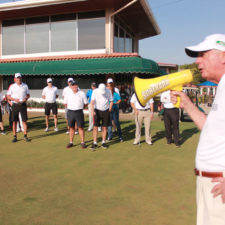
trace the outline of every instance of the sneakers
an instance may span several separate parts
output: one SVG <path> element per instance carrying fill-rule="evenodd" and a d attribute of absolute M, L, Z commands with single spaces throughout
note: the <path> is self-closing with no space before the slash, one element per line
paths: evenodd
<path fill-rule="evenodd" d="M 93 129 L 88 129 L 88 132 L 91 132 L 92 130 Z"/>
<path fill-rule="evenodd" d="M 140 143 L 136 141 L 135 142 L 134 140 L 133 145 L 138 145 Z"/>
<path fill-rule="evenodd" d="M 66 134 L 69 134 L 69 131 L 67 129 Z"/>
<path fill-rule="evenodd" d="M 150 141 L 145 142 L 149 145 L 152 145 L 152 142 Z"/>
<path fill-rule="evenodd" d="M 76 136 L 78 133 L 77 129 L 74 133 Z"/>
<path fill-rule="evenodd" d="M 47 127 L 43 130 L 46 132 L 50 131 L 49 130 L 49 128 Z"/>
<path fill-rule="evenodd" d="M 55 132 L 58 132 L 58 128 L 56 126 L 54 129 Z"/>
<path fill-rule="evenodd" d="M 101 147 L 104 149 L 107 149 L 109 147 L 105 144 L 107 143 L 102 143 Z"/>
<path fill-rule="evenodd" d="M 121 138 L 119 138 L 120 142 L 123 142 L 123 139 Z"/>
<path fill-rule="evenodd" d="M 113 141 L 112 140 L 112 138 L 107 138 L 107 142 Z"/>
<path fill-rule="evenodd" d="M 26 136 L 24 136 L 24 141 L 26 142 L 30 142 L 31 140 Z"/>
<path fill-rule="evenodd" d="M 12 141 L 13 143 L 17 142 L 17 137 L 14 137 Z"/>
<path fill-rule="evenodd" d="M 73 147 L 73 143 L 69 143 L 66 147 L 68 149 L 72 147 Z"/>
<path fill-rule="evenodd" d="M 94 151 L 97 149 L 98 145 L 94 143 L 93 142 L 90 148 L 91 149 Z"/>
<path fill-rule="evenodd" d="M 98 131 L 101 132 L 101 127 L 98 127 Z"/>
<path fill-rule="evenodd" d="M 1 133 L 2 135 L 6 135 L 6 134 L 5 130 L 2 130 Z"/>
<path fill-rule="evenodd" d="M 81 143 L 81 148 L 83 149 L 87 148 L 86 144 L 85 143 Z"/>

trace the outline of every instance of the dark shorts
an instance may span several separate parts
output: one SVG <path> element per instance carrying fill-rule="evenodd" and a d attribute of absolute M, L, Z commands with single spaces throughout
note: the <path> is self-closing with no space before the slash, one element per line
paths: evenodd
<path fill-rule="evenodd" d="M 58 113 L 58 108 L 56 102 L 54 103 L 45 103 L 45 115 L 49 116 L 52 109 L 52 111 L 53 115 L 57 115 Z"/>
<path fill-rule="evenodd" d="M 108 109 L 106 111 L 102 111 L 95 109 L 94 124 L 94 126 L 99 126 L 108 127 L 110 124 L 110 113 Z"/>
<path fill-rule="evenodd" d="M 78 128 L 84 128 L 84 115 L 83 110 L 78 110 L 74 111 L 72 110 L 68 110 L 67 115 L 68 122 L 68 126 L 72 128 L 72 127 L 74 128 L 75 126 L 76 121 L 77 123 Z"/>
<path fill-rule="evenodd" d="M 22 104 L 19 103 L 15 104 L 15 102 L 12 106 L 12 121 L 15 122 L 19 121 L 19 112 L 21 115 L 23 123 L 24 122 L 26 122 L 28 118 L 27 115 L 27 107 L 26 103 L 22 103 Z"/>
<path fill-rule="evenodd" d="M 0 108 L 0 122 L 2 122 L 2 116 L 1 105 Z"/>

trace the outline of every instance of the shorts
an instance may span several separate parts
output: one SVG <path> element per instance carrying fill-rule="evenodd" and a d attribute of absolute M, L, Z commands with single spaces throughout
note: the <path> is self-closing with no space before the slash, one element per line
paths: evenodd
<path fill-rule="evenodd" d="M 2 116 L 1 105 L 0 108 L 0 122 L 2 122 Z"/>
<path fill-rule="evenodd" d="M 57 115 L 58 114 L 58 110 L 56 102 L 54 103 L 46 103 L 45 106 L 45 115 L 48 116 L 50 115 L 51 109 L 53 114 L 53 115 Z"/>
<path fill-rule="evenodd" d="M 83 110 L 78 110 L 72 111 L 74 110 L 68 110 L 67 114 L 68 124 L 69 127 L 74 128 L 75 126 L 76 121 L 77 123 L 78 128 L 84 128 L 84 115 Z"/>
<path fill-rule="evenodd" d="M 28 118 L 27 115 L 27 107 L 26 103 L 13 103 L 12 108 L 12 121 L 14 122 L 18 122 L 19 120 L 19 112 L 21 115 L 22 121 L 25 122 L 26 122 Z"/>
<path fill-rule="evenodd" d="M 94 124 L 94 126 L 99 126 L 97 127 L 101 126 L 106 127 L 110 126 L 110 114 L 109 109 L 108 109 L 104 111 L 99 110 L 95 109 Z"/>

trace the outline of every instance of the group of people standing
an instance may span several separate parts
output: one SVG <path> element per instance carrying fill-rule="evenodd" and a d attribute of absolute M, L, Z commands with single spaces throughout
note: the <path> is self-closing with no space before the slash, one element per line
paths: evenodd
<path fill-rule="evenodd" d="M 106 143 L 111 141 L 114 133 L 113 130 L 117 130 L 118 137 L 120 142 L 123 142 L 123 138 L 119 118 L 119 106 L 121 103 L 121 98 L 119 89 L 115 87 L 114 82 L 112 78 L 107 79 L 107 84 L 101 83 L 98 87 L 94 81 L 91 85 L 91 88 L 86 94 L 82 91 L 80 89 L 77 82 L 72 78 L 68 78 L 68 86 L 64 87 L 62 95 L 65 108 L 65 116 L 67 124 L 67 134 L 69 134 L 69 144 L 65 147 L 69 148 L 73 147 L 73 143 L 74 135 L 79 133 L 81 142 L 81 147 L 86 148 L 85 140 L 84 121 L 84 115 L 83 111 L 88 105 L 89 117 L 89 121 L 88 132 L 93 131 L 93 142 L 91 146 L 92 151 L 98 147 L 97 139 L 99 130 L 102 132 L 102 142 L 101 147 L 105 149 L 108 147 Z M 16 73 L 14 79 L 14 84 L 10 85 L 6 97 L 11 105 L 11 116 L 13 133 L 14 137 L 12 141 L 17 142 L 18 123 L 21 126 L 24 133 L 24 140 L 28 142 L 31 140 L 27 137 L 27 107 L 26 102 L 30 96 L 28 86 L 22 82 L 22 76 L 20 73 Z M 142 123 L 144 122 L 145 132 L 145 140 L 147 144 L 152 145 L 150 128 L 154 110 L 154 100 L 150 98 L 145 107 L 140 106 L 135 94 L 133 94 L 130 100 L 130 104 L 134 112 L 135 116 L 136 129 L 134 143 L 134 145 L 140 144 Z M 42 97 L 45 101 L 44 112 L 45 110 L 45 120 L 46 128 L 43 130 L 48 133 L 49 129 L 49 118 L 51 111 L 54 118 L 54 131 L 57 132 L 58 130 L 57 124 L 58 120 L 57 116 L 58 110 L 56 101 L 59 96 L 58 88 L 54 86 L 52 78 L 47 78 L 47 85 L 42 92 Z M 172 120 L 175 118 L 176 122 L 172 122 L 164 116 L 166 131 L 167 143 L 171 144 L 173 135 L 176 146 L 179 146 L 179 118 L 173 116 L 175 111 L 180 111 L 177 109 L 171 109 L 167 112 L 171 112 Z M 1 112 L 0 122 L 0 126 L 2 134 L 5 134 Z M 122 92 L 126 92 L 122 88 Z"/>

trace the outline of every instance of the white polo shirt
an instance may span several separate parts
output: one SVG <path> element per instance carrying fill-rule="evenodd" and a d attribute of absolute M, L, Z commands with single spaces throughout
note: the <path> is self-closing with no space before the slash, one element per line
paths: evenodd
<path fill-rule="evenodd" d="M 62 94 L 63 99 L 65 99 L 66 95 L 68 92 L 69 91 L 71 90 L 70 86 L 68 86 L 64 88 Z"/>
<path fill-rule="evenodd" d="M 71 88 L 70 91 L 67 92 L 65 97 L 64 100 L 64 104 L 68 105 L 67 106 L 68 111 L 69 110 L 74 110 L 72 111 L 84 109 L 84 105 L 89 103 L 88 102 L 88 101 L 86 96 L 84 92 L 83 91 L 79 91 L 76 93 L 73 92 Z"/>
<path fill-rule="evenodd" d="M 219 83 L 217 89 L 217 93 L 215 98 L 210 112 L 208 115 L 200 136 L 200 138 L 197 149 L 196 158 L 196 168 L 203 171 L 214 172 L 220 172 L 225 171 L 225 102 L 225 73 Z"/>
<path fill-rule="evenodd" d="M 107 87 L 106 90 L 105 94 L 102 94 L 98 88 L 97 88 L 93 91 L 92 96 L 92 101 L 96 102 L 95 103 L 95 109 L 102 111 L 107 111 L 105 110 L 109 109 L 110 103 L 111 102 L 113 101 L 113 97 L 111 92 Z"/>
<path fill-rule="evenodd" d="M 150 104 L 154 103 L 154 101 L 152 97 L 148 102 L 147 102 L 145 107 L 142 107 L 139 103 L 137 99 L 135 94 L 133 94 L 131 98 L 130 102 L 134 104 L 136 109 L 141 110 L 150 109 Z"/>
<path fill-rule="evenodd" d="M 47 86 L 47 87 L 44 88 L 42 92 L 42 96 L 45 96 L 45 101 L 48 103 L 54 103 L 56 102 L 56 98 L 58 95 L 58 88 L 54 86 L 51 87 L 51 88 Z"/>
<path fill-rule="evenodd" d="M 25 83 L 21 83 L 21 85 L 19 85 L 15 83 L 13 84 L 9 87 L 8 93 L 7 91 L 7 95 L 9 95 L 13 98 L 18 99 L 21 101 L 23 101 L 23 100 L 29 93 L 29 91 L 28 87 Z M 17 103 L 14 101 L 12 101 L 12 103 Z"/>
<path fill-rule="evenodd" d="M 170 90 L 163 92 L 160 97 L 160 101 L 164 104 L 164 108 L 169 109 L 175 108 L 173 104 L 171 103 Z"/>

